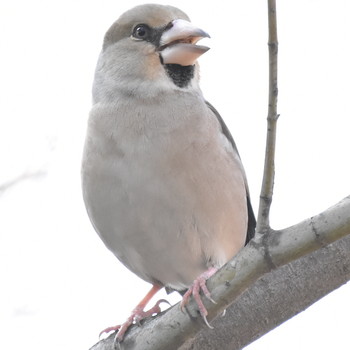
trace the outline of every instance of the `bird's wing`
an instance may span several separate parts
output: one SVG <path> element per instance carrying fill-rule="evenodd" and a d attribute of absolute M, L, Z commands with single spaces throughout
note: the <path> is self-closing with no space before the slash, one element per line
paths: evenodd
<path fill-rule="evenodd" d="M 244 176 L 245 184 L 247 196 L 248 222 L 247 234 L 246 241 L 245 245 L 246 244 L 253 238 L 255 233 L 256 221 L 254 213 L 252 208 L 249 191 L 249 190 L 245 173 Z M 221 126 L 222 130 L 223 133 L 232 145 L 233 148 L 238 155 L 239 157 L 239 153 L 233 138 L 229 130 L 224 121 L 216 109 L 207 101 L 206 102 L 206 103 L 209 108 L 214 114 L 217 118 Z"/>

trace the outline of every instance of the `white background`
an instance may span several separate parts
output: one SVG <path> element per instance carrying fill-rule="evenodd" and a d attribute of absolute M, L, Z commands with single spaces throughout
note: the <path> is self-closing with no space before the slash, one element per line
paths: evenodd
<path fill-rule="evenodd" d="M 19 349 L 86 350 L 96 342 L 100 329 L 122 322 L 150 287 L 120 264 L 103 245 L 89 223 L 81 197 L 80 180 L 80 162 L 87 118 L 90 105 L 93 74 L 105 31 L 122 12 L 142 2 L 109 0 L 13 1 L 1 0 L 0 9 L 0 185 L 21 175 L 43 170 L 45 175 L 24 181 L 0 193 L 0 343 L 2 349 L 11 350 Z M 346 0 L 279 0 L 278 15 L 280 49 L 279 62 L 279 121 L 275 193 L 272 211 L 272 225 L 277 229 L 296 223 L 327 208 L 350 193 L 349 131 L 350 61 L 350 3 Z M 235 138 L 247 171 L 255 212 L 258 206 L 263 160 L 267 107 L 267 20 L 266 1 L 214 1 L 206 3 L 173 0 L 171 4 L 187 12 L 194 23 L 211 34 L 210 51 L 200 58 L 203 91 L 206 97 L 221 113 Z M 348 284 L 252 344 L 246 349 L 349 349 L 348 336 L 350 301 Z"/>

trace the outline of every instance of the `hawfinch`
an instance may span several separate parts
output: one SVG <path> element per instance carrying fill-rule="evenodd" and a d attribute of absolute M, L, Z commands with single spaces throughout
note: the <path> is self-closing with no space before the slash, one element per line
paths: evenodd
<path fill-rule="evenodd" d="M 93 104 L 89 118 L 82 167 L 82 179 L 83 195 L 87 211 L 93 226 L 104 243 L 123 264 L 142 279 L 152 284 L 151 290 L 132 312 L 124 324 L 106 329 L 106 331 L 118 330 L 117 340 L 121 341 L 129 326 L 134 322 L 160 311 L 159 303 L 145 312 L 145 305 L 155 293 L 163 287 L 184 292 L 181 308 L 185 306 L 192 295 L 205 322 L 207 313 L 200 296 L 200 292 L 210 299 L 210 294 L 205 284 L 206 280 L 235 255 L 254 234 L 255 220 L 250 201 L 245 173 L 233 139 L 223 120 L 214 107 L 206 101 L 199 86 L 199 69 L 197 60 L 209 47 L 197 45 L 198 41 L 209 36 L 205 31 L 193 25 L 185 13 L 175 7 L 151 4 L 138 6 L 124 13 L 110 28 L 105 35 L 102 50 L 98 60 L 93 87 Z"/>

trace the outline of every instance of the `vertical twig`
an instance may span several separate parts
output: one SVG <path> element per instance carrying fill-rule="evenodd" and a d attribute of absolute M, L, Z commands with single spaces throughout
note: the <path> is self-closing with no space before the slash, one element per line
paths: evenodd
<path fill-rule="evenodd" d="M 276 130 L 278 116 L 277 111 L 277 98 L 278 94 L 277 75 L 278 51 L 277 26 L 276 13 L 276 0 L 268 0 L 268 28 L 269 36 L 268 40 L 269 58 L 269 97 L 268 106 L 267 129 L 267 133 L 264 170 L 260 199 L 257 224 L 257 233 L 265 233 L 270 230 L 269 214 L 272 201 L 275 170 L 274 158 L 275 160 Z"/>

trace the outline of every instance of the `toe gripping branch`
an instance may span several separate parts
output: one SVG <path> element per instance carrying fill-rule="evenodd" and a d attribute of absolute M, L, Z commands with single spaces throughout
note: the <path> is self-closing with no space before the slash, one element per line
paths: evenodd
<path fill-rule="evenodd" d="M 200 293 L 202 291 L 206 298 L 212 302 L 212 303 L 217 304 L 211 297 L 211 295 L 206 285 L 206 281 L 213 275 L 217 272 L 218 268 L 211 267 L 206 271 L 195 279 L 191 287 L 187 291 L 184 295 L 180 305 L 182 312 L 184 308 L 188 303 L 191 295 L 192 295 L 197 305 L 202 318 L 207 326 L 211 329 L 214 329 L 207 320 L 208 311 L 205 307 L 201 298 Z"/>

